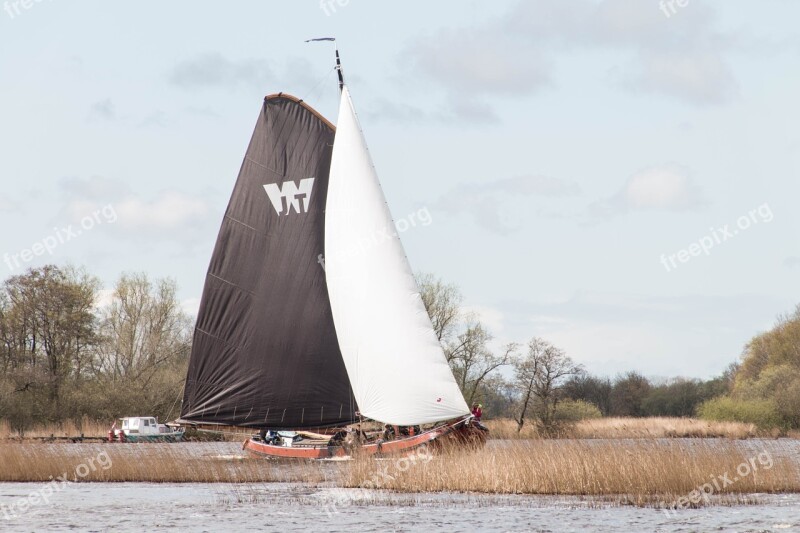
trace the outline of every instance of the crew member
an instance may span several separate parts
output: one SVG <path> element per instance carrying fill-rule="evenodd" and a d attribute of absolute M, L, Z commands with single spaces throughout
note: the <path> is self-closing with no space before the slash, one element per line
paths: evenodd
<path fill-rule="evenodd" d="M 474 403 L 472 407 L 472 414 L 476 421 L 479 422 L 481 421 L 482 411 L 482 405 L 477 403 Z"/>

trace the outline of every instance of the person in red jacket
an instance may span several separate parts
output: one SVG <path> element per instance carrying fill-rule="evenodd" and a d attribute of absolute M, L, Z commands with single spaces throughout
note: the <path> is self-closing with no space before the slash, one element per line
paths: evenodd
<path fill-rule="evenodd" d="M 477 403 L 474 403 L 472 407 L 472 414 L 474 417 L 476 421 L 480 422 L 482 414 L 482 405 Z"/>

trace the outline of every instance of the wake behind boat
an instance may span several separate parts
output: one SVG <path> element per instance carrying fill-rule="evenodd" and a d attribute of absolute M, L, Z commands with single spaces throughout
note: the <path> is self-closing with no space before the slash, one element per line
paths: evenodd
<path fill-rule="evenodd" d="M 260 436 L 249 439 L 244 448 L 256 454 L 279 457 L 316 458 L 347 456 L 358 451 L 369 454 L 399 453 L 433 443 L 484 443 L 487 430 L 473 420 L 433 329 L 380 186 L 336 52 L 341 97 L 337 127 L 298 98 L 280 92 L 266 97 L 218 235 L 201 300 L 179 423 L 246 427 L 260 430 Z M 362 425 L 364 420 L 376 422 L 371 432 Z"/>

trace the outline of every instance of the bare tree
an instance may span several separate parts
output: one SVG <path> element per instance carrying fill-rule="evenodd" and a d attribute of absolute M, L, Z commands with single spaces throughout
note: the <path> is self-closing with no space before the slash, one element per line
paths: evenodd
<path fill-rule="evenodd" d="M 48 265 L 10 278 L 2 285 L 4 290 L 1 332 L 6 362 L 3 366 L 12 371 L 16 382 L 14 393 L 27 393 L 36 389 L 47 390 L 50 414 L 59 412 L 63 388 L 69 378 L 79 378 L 89 357 L 95 340 L 93 307 L 98 281 L 79 270 Z"/>
<path fill-rule="evenodd" d="M 517 343 L 510 343 L 503 347 L 499 353 L 495 353 L 488 345 L 493 337 L 477 319 L 473 314 L 467 318 L 464 332 L 459 334 L 456 339 L 445 348 L 447 358 L 462 391 L 469 404 L 473 403 L 481 386 L 485 379 L 502 366 L 509 364 L 518 348 Z"/>
<path fill-rule="evenodd" d="M 615 378 L 611 394 L 611 405 L 612 409 L 611 413 L 613 416 L 634 417 L 640 417 L 646 415 L 643 407 L 643 403 L 645 399 L 652 390 L 652 386 L 649 380 L 644 376 L 634 371 L 630 371 L 625 374 Z"/>
<path fill-rule="evenodd" d="M 489 345 L 493 338 L 474 313 L 464 316 L 461 308 L 462 296 L 457 286 L 445 283 L 430 274 L 417 274 L 416 278 L 422 299 L 430 318 L 435 332 L 466 401 L 471 404 L 479 397 L 482 386 L 491 375 L 502 366 L 509 364 L 518 347 L 514 342 L 505 346 L 496 354 Z"/>
<path fill-rule="evenodd" d="M 79 420 L 86 416 L 98 419 L 108 419 L 135 411 L 164 416 L 170 415 L 185 376 L 190 342 L 191 324 L 178 303 L 174 281 L 149 282 L 144 275 L 123 276 L 117 285 L 111 305 L 100 309 L 96 307 L 97 280 L 80 270 L 49 265 L 7 279 L 0 286 L 0 415 L 20 431 L 34 424 L 68 419 Z"/>
<path fill-rule="evenodd" d="M 128 378 L 135 381 L 148 376 L 161 365 L 188 351 L 190 325 L 188 317 L 182 310 L 176 296 L 176 283 L 172 280 L 158 280 L 155 284 L 151 283 L 145 274 L 124 274 L 117 282 L 110 305 L 101 310 L 100 330 L 103 340 L 97 352 L 96 369 L 98 373 L 114 381 Z"/>
<path fill-rule="evenodd" d="M 568 378 L 577 374 L 582 370 L 581 366 L 575 363 L 560 349 L 540 338 L 536 337 L 531 340 L 528 345 L 528 352 L 525 357 L 519 358 L 515 361 L 515 370 L 517 386 L 521 396 L 521 400 L 517 422 L 520 432 L 525 422 L 527 413 L 532 404 L 536 403 L 538 421 L 545 430 L 551 430 L 554 423 L 557 405 L 561 398 L 562 389 Z"/>
<path fill-rule="evenodd" d="M 462 296 L 457 286 L 445 283 L 431 274 L 417 273 L 416 279 L 423 302 L 430 318 L 435 332 L 440 343 L 446 343 L 451 339 L 457 327 L 461 313 Z"/>

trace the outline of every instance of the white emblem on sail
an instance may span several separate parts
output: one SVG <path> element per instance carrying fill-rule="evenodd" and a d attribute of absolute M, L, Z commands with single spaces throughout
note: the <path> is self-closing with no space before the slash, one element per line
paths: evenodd
<path fill-rule="evenodd" d="M 310 202 L 315 177 L 299 180 L 299 185 L 290 180 L 283 183 L 282 187 L 275 183 L 265 184 L 264 187 L 274 208 L 279 216 L 283 214 L 288 214 L 293 210 L 297 213 L 307 213 Z"/>

